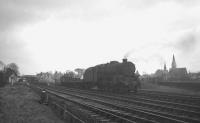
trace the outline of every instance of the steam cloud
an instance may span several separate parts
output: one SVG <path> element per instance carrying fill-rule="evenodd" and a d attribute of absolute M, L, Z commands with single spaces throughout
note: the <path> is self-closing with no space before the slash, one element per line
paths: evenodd
<path fill-rule="evenodd" d="M 124 55 L 124 59 L 126 59 L 133 53 L 134 49 L 133 49 L 129 51 Z"/>

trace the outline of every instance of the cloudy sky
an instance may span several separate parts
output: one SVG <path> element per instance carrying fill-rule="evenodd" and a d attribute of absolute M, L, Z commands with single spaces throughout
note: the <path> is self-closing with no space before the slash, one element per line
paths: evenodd
<path fill-rule="evenodd" d="M 200 71 L 200 0 L 0 0 L 0 60 L 7 64 L 13 62 L 19 65 L 21 74 L 34 74 L 43 71 L 52 71 L 56 70 L 63 71 L 78 68 L 86 68 L 97 64 L 104 63 L 114 60 L 120 61 L 124 57 L 128 57 L 129 60 L 135 63 L 140 73 L 153 73 L 157 68 L 162 68 L 165 62 L 168 68 L 170 67 L 173 53 L 175 55 L 178 67 L 187 67 L 189 71 Z"/>

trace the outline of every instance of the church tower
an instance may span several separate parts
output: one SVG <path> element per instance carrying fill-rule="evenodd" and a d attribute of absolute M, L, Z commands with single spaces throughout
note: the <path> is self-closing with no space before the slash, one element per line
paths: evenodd
<path fill-rule="evenodd" d="M 173 58 L 171 67 L 172 69 L 176 68 L 176 63 L 175 58 L 173 53 Z"/>

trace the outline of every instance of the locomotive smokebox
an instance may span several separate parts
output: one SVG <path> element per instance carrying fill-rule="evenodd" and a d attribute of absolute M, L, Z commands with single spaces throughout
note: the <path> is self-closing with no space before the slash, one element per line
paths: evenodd
<path fill-rule="evenodd" d="M 123 63 L 127 63 L 127 58 L 124 58 L 123 61 Z"/>

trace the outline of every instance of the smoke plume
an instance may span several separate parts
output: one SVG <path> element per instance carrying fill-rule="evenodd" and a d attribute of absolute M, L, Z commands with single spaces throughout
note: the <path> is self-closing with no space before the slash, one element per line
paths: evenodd
<path fill-rule="evenodd" d="M 124 59 L 126 59 L 136 50 L 133 49 L 129 51 L 124 55 Z"/>

